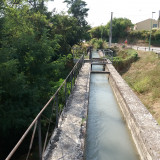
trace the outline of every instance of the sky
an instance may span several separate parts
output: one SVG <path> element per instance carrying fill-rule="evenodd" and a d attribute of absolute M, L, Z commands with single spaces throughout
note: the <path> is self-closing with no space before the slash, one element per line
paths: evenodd
<path fill-rule="evenodd" d="M 113 12 L 113 18 L 118 18 L 122 17 L 123 18 L 127 18 L 131 20 L 133 24 L 134 24 L 152 17 L 152 12 L 157 12 L 153 14 L 153 19 L 158 19 L 159 15 L 160 5 L 160 0 L 109 0 L 82 0 L 85 1 L 87 4 L 86 8 L 87 6 L 88 9 L 89 7 L 88 16 L 86 19 L 91 26 L 93 27 L 102 25 L 106 25 L 110 20 L 111 16 L 111 12 Z M 67 8 L 66 3 L 63 3 L 64 0 L 54 0 L 53 2 L 49 1 L 47 5 L 48 6 L 48 10 L 51 11 L 55 8 L 56 8 L 56 12 L 59 13 L 62 11 L 66 12 L 67 10 Z"/>

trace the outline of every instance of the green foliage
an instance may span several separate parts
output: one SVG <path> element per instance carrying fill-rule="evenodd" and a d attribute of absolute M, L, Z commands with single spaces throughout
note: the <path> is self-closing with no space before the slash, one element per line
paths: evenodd
<path fill-rule="evenodd" d="M 126 79 L 128 80 L 126 81 L 130 82 L 131 86 L 136 92 L 141 93 L 146 93 L 152 90 L 152 98 L 154 99 L 158 98 L 160 93 L 159 91 L 160 85 L 159 80 L 160 74 L 159 70 L 160 70 L 159 60 L 157 59 L 156 55 L 152 54 L 152 53 L 150 54 L 146 53 L 146 56 L 139 58 L 141 59 L 137 62 L 137 66 L 135 66 L 134 74 L 129 76 L 131 77 Z M 142 69 L 142 65 L 143 67 L 145 69 Z"/>
<path fill-rule="evenodd" d="M 149 81 L 150 81 L 149 77 L 146 77 L 144 78 L 139 81 L 135 83 L 134 84 L 133 86 L 135 90 L 139 93 L 143 93 L 147 91 L 148 91 L 150 86 L 149 85 Z"/>
<path fill-rule="evenodd" d="M 88 25 L 87 24 L 86 19 L 85 21 L 85 17 L 89 16 L 88 15 L 88 13 L 87 13 L 89 9 L 85 7 L 87 6 L 87 5 L 85 1 L 81 0 L 66 0 L 63 2 L 67 3 L 68 8 L 69 6 L 68 13 L 73 15 L 73 17 L 75 17 L 78 21 L 79 25 L 84 26 Z"/>
<path fill-rule="evenodd" d="M 145 30 L 141 31 L 131 31 L 128 36 L 128 37 L 130 40 L 130 42 L 133 42 L 135 40 L 148 40 L 150 35 L 150 32 Z"/>
<path fill-rule="evenodd" d="M 123 74 L 123 77 L 130 86 L 137 94 L 141 100 L 152 114 L 153 114 L 154 117 L 158 122 L 160 125 L 160 117 L 159 108 L 160 100 L 159 102 L 160 94 L 160 59 L 158 59 L 156 54 L 153 54 L 153 52 L 145 52 L 139 51 L 139 60 L 132 64 L 131 69 L 130 67 L 128 71 Z"/>
<path fill-rule="evenodd" d="M 112 36 L 113 42 L 118 42 L 119 39 L 126 39 L 126 36 L 127 38 L 129 32 L 133 26 L 133 25 L 129 19 L 125 18 L 114 18 L 112 22 Z M 104 39 L 108 41 L 110 26 L 110 22 L 108 22 L 107 25 L 103 26 L 100 26 L 92 28 L 89 32 L 91 36 L 91 38 L 100 38 Z"/>
<path fill-rule="evenodd" d="M 51 20 L 52 24 L 53 24 L 51 32 L 60 36 L 61 36 L 60 41 L 60 43 L 59 41 L 61 47 L 59 51 L 61 52 L 59 54 L 63 53 L 64 51 L 68 50 L 68 52 L 70 51 L 71 47 L 75 44 L 79 43 L 81 40 L 81 36 L 80 38 L 78 33 L 79 33 L 81 28 L 78 24 L 78 22 L 76 18 L 61 14 L 56 14 Z"/>
<path fill-rule="evenodd" d="M 94 38 L 92 39 L 91 39 L 89 43 L 91 44 L 89 45 L 91 45 L 96 49 L 101 49 L 107 47 L 106 44 L 106 42 L 101 39 L 98 39 Z"/>
<path fill-rule="evenodd" d="M 138 57 L 138 55 L 136 51 L 132 49 L 126 49 L 122 50 L 118 52 L 116 57 L 113 57 L 113 64 L 118 71 L 120 71 L 124 70 L 128 68 L 132 62 L 136 61 Z"/>
<path fill-rule="evenodd" d="M 72 52 L 74 59 L 78 59 L 85 53 L 86 53 L 87 48 L 85 46 L 79 45 L 74 45 L 72 48 Z"/>
<path fill-rule="evenodd" d="M 153 30 L 152 33 L 152 44 L 159 44 L 160 42 L 160 29 L 158 30 Z"/>
<path fill-rule="evenodd" d="M 90 35 L 92 39 L 94 38 L 101 39 L 99 38 L 103 39 L 108 40 L 109 34 L 109 28 L 108 28 L 105 26 L 97 26 L 99 27 L 95 27 L 90 30 L 89 31 Z"/>
<path fill-rule="evenodd" d="M 64 0 L 65 3 L 67 3 L 68 9 L 68 13 L 77 19 L 78 26 L 81 28 L 76 32 L 79 34 L 77 34 L 81 41 L 86 40 L 84 39 L 88 40 L 89 39 L 89 35 L 88 31 L 90 28 L 90 27 L 85 19 L 88 15 L 88 13 L 87 13 L 89 9 L 85 7 L 87 6 L 87 5 L 85 1 L 81 0 Z"/>
<path fill-rule="evenodd" d="M 144 31 L 131 31 L 128 36 L 128 38 L 130 42 L 134 42 L 138 40 L 145 40 L 143 41 L 148 42 L 149 40 L 150 35 L 150 31 L 142 30 Z M 151 41 L 153 45 L 154 44 L 156 45 L 160 43 L 160 30 L 154 29 L 152 31 Z"/>
<path fill-rule="evenodd" d="M 33 119 L 43 106 L 54 93 L 62 81 L 67 75 L 73 66 L 71 51 L 71 47 L 76 43 L 79 43 L 82 39 L 80 36 L 82 27 L 78 25 L 78 20 L 74 17 L 63 15 L 55 15 L 53 16 L 45 10 L 45 7 L 42 1 L 31 1 L 29 2 L 19 1 L 19 4 L 13 4 L 10 0 L 7 4 L 0 3 L 0 76 L 0 137 L 2 137 L 0 143 L 0 158 L 10 151 Z M 60 105 L 62 106 L 64 100 L 62 98 Z M 68 81 L 68 89 L 70 85 Z M 11 132 L 13 136 L 10 136 Z"/>
<path fill-rule="evenodd" d="M 121 38 L 125 38 L 124 39 L 127 37 L 128 33 L 133 26 L 132 22 L 130 22 L 132 21 L 126 18 L 114 18 L 112 24 L 112 32 L 113 42 L 119 42 L 117 41 Z M 110 23 L 110 22 L 107 24 L 107 25 L 109 29 Z"/>

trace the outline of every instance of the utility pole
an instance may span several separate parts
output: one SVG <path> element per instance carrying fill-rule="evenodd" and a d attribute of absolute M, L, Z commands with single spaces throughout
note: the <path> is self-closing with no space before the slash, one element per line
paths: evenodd
<path fill-rule="evenodd" d="M 157 12 L 152 12 L 151 27 L 149 40 L 149 50 L 150 52 L 151 40 L 152 28 L 153 27 L 152 24 L 153 26 L 152 22 L 153 18 L 153 14 Z"/>
<path fill-rule="evenodd" d="M 103 40 L 103 22 L 101 25 L 101 40 Z"/>
<path fill-rule="evenodd" d="M 109 49 L 111 47 L 112 39 L 112 22 L 113 12 L 111 12 L 111 16 L 110 27 L 109 40 Z"/>
<path fill-rule="evenodd" d="M 158 30 L 160 27 L 160 12 L 159 10 L 159 14 L 158 23 Z"/>

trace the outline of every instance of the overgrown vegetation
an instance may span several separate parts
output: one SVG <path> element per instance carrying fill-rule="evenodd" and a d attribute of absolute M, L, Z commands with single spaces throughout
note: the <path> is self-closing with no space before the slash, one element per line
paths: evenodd
<path fill-rule="evenodd" d="M 134 43 L 138 41 L 138 40 L 142 40 L 148 44 L 150 35 L 150 31 L 142 30 L 144 31 L 133 31 L 129 32 L 128 37 L 128 39 L 130 43 Z M 152 38 L 151 36 L 152 40 L 152 44 L 157 45 L 159 45 L 160 43 L 160 29 L 153 29 L 152 32 Z"/>
<path fill-rule="evenodd" d="M 134 91 L 136 92 L 139 97 L 145 105 L 153 115 L 160 125 L 160 122 L 160 77 L 160 59 L 158 59 L 156 54 L 152 52 L 146 52 L 138 51 L 139 59 L 139 60 L 133 63 L 127 72 L 123 74 L 123 77 Z"/>
<path fill-rule="evenodd" d="M 126 39 L 128 35 L 129 32 L 133 26 L 132 22 L 129 19 L 125 18 L 114 18 L 112 24 L 112 42 L 118 42 L 119 39 Z M 96 27 L 93 28 L 89 31 L 91 38 L 95 38 L 100 39 L 100 38 L 107 41 L 109 40 L 109 34 L 110 26 L 110 22 L 108 22 L 104 27 L 103 25 Z"/>
<path fill-rule="evenodd" d="M 69 6 L 69 15 L 51 13 L 47 11 L 44 1 L 35 0 L 31 1 L 20 0 L 18 1 L 2 0 L 0 3 L 0 127 L 0 159 L 3 159 L 13 147 L 35 116 L 50 97 L 54 93 L 73 66 L 71 51 L 72 46 L 81 42 L 88 36 L 87 29 L 90 28 L 85 20 L 88 10 L 84 1 L 80 0 L 78 5 L 74 6 L 77 0 L 65 1 L 70 4 Z M 74 14 L 70 8 L 72 8 L 75 12 L 80 14 L 79 16 Z M 78 12 L 82 10 L 84 12 Z"/>
<path fill-rule="evenodd" d="M 92 39 L 88 42 L 89 45 L 96 49 L 104 49 L 108 47 L 108 46 L 107 42 L 101 39 L 94 38 Z"/>
<path fill-rule="evenodd" d="M 116 55 L 117 56 L 113 57 L 113 64 L 115 68 L 119 71 L 122 71 L 128 69 L 128 68 L 131 64 L 133 62 L 137 60 L 138 59 L 138 55 L 136 50 L 132 49 L 127 49 L 123 48 L 125 49 L 118 50 L 120 51 L 116 50 Z"/>
<path fill-rule="evenodd" d="M 133 30 L 133 26 L 134 26 L 130 20 L 125 18 L 115 18 L 113 19 L 112 30 L 112 42 L 114 43 L 123 42 L 127 39 L 129 44 L 130 43 L 133 44 L 139 42 L 139 40 L 142 40 L 144 44 L 144 46 L 146 42 L 148 45 L 150 35 L 150 31 L 142 30 L 144 31 L 137 31 Z M 100 39 L 105 41 L 109 41 L 110 21 L 106 25 L 102 25 L 97 27 L 95 27 L 90 30 L 89 31 L 91 39 Z M 155 45 L 159 46 L 160 44 L 160 29 L 152 29 L 152 33 L 151 42 L 154 46 Z"/>

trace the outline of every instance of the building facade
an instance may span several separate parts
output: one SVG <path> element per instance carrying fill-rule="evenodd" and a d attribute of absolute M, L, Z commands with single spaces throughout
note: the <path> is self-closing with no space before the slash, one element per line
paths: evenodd
<path fill-rule="evenodd" d="M 135 30 L 139 31 L 146 30 L 151 30 L 151 22 L 152 24 L 152 29 L 158 29 L 160 26 L 160 22 L 156 20 L 152 19 L 149 19 L 142 21 L 135 24 L 134 29 Z"/>

